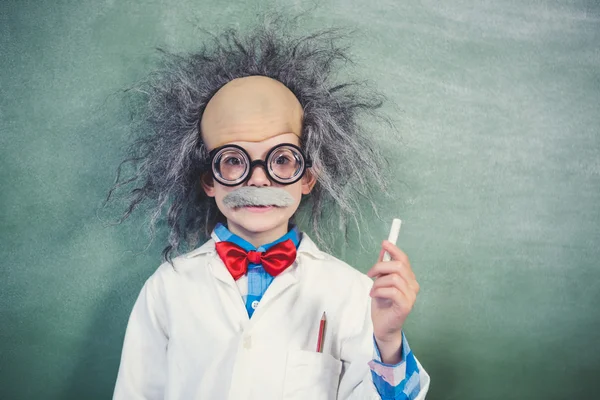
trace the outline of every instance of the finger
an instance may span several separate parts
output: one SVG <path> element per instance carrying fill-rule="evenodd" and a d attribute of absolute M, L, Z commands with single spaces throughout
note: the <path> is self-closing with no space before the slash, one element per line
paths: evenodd
<path fill-rule="evenodd" d="M 382 247 L 380 251 L 379 256 L 377 262 L 381 262 L 383 261 L 383 257 L 385 253 L 386 252 L 384 248 Z"/>
<path fill-rule="evenodd" d="M 410 264 L 408 261 L 408 256 L 394 244 L 388 240 L 384 240 L 381 244 L 381 250 L 379 253 L 379 257 L 377 258 L 377 262 L 383 261 L 383 256 L 386 252 L 390 253 L 391 260 L 396 260 L 404 262 Z"/>
<path fill-rule="evenodd" d="M 415 293 L 419 293 L 420 289 L 420 285 L 416 279 L 413 273 L 409 273 L 406 271 L 402 271 L 402 273 L 395 272 L 377 275 L 375 278 L 373 286 L 384 286 L 389 285 L 389 282 L 396 282 L 394 276 L 396 276 L 400 279 L 407 284 L 411 292 Z"/>
<path fill-rule="evenodd" d="M 409 311 L 414 303 L 414 300 L 411 300 L 411 297 L 404 295 L 401 291 L 396 288 L 392 287 L 385 287 L 381 288 L 377 288 L 371 292 L 371 297 L 374 298 L 389 300 L 394 304 L 407 308 L 407 311 Z"/>
<path fill-rule="evenodd" d="M 397 246 L 388 240 L 384 240 L 382 244 L 382 248 L 389 253 L 392 260 L 400 261 L 406 264 L 410 264 L 409 260 L 408 255 Z"/>
<path fill-rule="evenodd" d="M 371 290 L 376 289 L 382 287 L 394 287 L 398 289 L 404 293 L 408 297 L 416 296 L 420 289 L 418 283 L 414 280 L 410 280 L 403 277 L 397 274 L 389 274 L 380 277 L 376 279 L 373 285 Z"/>
<path fill-rule="evenodd" d="M 408 307 L 410 310 L 415 303 L 417 297 L 416 293 L 412 292 L 406 293 L 406 292 L 395 287 L 379 287 L 371 290 L 370 297 L 375 298 L 385 299 L 391 301 L 396 304 Z"/>
<path fill-rule="evenodd" d="M 366 274 L 371 278 L 386 274 L 397 273 L 403 276 L 407 279 L 416 279 L 414 273 L 411 268 L 400 261 L 391 261 L 387 262 L 380 262 L 374 265 Z"/>
<path fill-rule="evenodd" d="M 382 244 L 382 249 L 390 254 L 390 257 L 394 260 L 400 261 L 404 263 L 405 264 L 410 266 L 410 262 L 407 255 L 400 249 L 397 246 L 390 242 L 386 240 L 384 240 Z"/>
<path fill-rule="evenodd" d="M 373 298 L 377 298 L 388 299 L 393 301 L 397 303 L 401 303 L 406 297 L 400 290 L 394 287 L 379 287 L 381 288 L 376 288 L 371 291 L 370 296 Z"/>
<path fill-rule="evenodd" d="M 372 288 L 387 287 L 395 287 L 403 291 L 408 291 L 410 288 L 410 284 L 403 277 L 398 274 L 388 274 L 378 277 L 374 282 Z"/>

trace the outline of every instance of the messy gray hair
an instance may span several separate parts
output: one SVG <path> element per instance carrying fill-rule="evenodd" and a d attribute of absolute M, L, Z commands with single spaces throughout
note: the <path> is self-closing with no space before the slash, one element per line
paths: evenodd
<path fill-rule="evenodd" d="M 304 109 L 301 146 L 313 162 L 312 172 L 317 176 L 317 182 L 310 195 L 304 196 L 300 208 L 310 208 L 309 219 L 317 242 L 327 249 L 323 233 L 318 228 L 324 213 L 337 215 L 340 230 L 346 233 L 349 216 L 360 230 L 361 205 L 365 201 L 375 208 L 370 193 L 386 193 L 383 158 L 372 142 L 372 136 L 362 128 L 358 120 L 367 115 L 382 118 L 376 111 L 382 104 L 383 97 L 362 81 L 334 82 L 338 65 L 349 63 L 348 48 L 339 44 L 345 35 L 343 30 L 329 29 L 306 35 L 292 35 L 289 22 L 280 20 L 260 25 L 246 33 L 231 29 L 213 36 L 198 52 L 188 54 L 173 54 L 162 50 L 162 66 L 142 82 L 126 90 L 134 110 L 136 138 L 127 151 L 127 157 L 119 164 L 114 182 L 104 203 L 109 201 L 115 190 L 125 185 L 135 184 L 127 197 L 128 206 L 117 223 L 123 222 L 138 206 L 148 200 L 152 207 L 150 223 L 153 240 L 156 223 L 167 206 L 166 221 L 170 229 L 169 244 L 162 252 L 164 260 L 172 264 L 172 252 L 180 252 L 184 241 L 192 249 L 203 236 L 208 237 L 217 223 L 226 221 L 213 199 L 205 194 L 199 181 L 208 160 L 208 153 L 201 136 L 200 122 L 207 103 L 218 90 L 233 79 L 257 75 L 269 77 L 281 82 L 294 93 Z M 122 178 L 122 168 L 127 164 L 133 166 L 133 176 Z"/>

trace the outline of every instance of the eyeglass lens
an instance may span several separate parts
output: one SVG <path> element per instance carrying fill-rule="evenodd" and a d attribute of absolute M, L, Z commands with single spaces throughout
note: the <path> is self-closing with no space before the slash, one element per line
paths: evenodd
<path fill-rule="evenodd" d="M 236 149 L 226 149 L 219 154 L 215 159 L 214 166 L 215 164 L 217 174 L 225 181 L 236 181 L 245 175 L 249 167 L 248 159 L 244 153 Z"/>
<path fill-rule="evenodd" d="M 272 174 L 276 177 L 282 180 L 287 181 L 292 179 L 302 172 L 303 164 L 303 160 L 301 155 L 296 149 L 289 147 L 281 147 L 271 153 L 268 161 L 268 166 Z"/>

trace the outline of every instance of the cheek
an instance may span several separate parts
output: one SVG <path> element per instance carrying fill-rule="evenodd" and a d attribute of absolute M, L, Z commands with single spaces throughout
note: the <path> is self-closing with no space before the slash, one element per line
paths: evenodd
<path fill-rule="evenodd" d="M 215 185 L 215 200 L 217 203 L 217 205 L 221 205 L 223 199 L 228 193 L 232 191 L 232 189 L 230 189 L 224 186 L 219 185 Z"/>
<path fill-rule="evenodd" d="M 301 199 L 302 195 L 302 186 L 300 182 L 298 182 L 294 184 L 285 188 L 285 190 L 289 192 L 296 200 L 297 203 L 299 203 Z"/>
<path fill-rule="evenodd" d="M 215 196 L 221 198 L 223 198 L 226 194 L 227 196 L 227 189 L 224 187 L 220 185 L 215 185 Z"/>

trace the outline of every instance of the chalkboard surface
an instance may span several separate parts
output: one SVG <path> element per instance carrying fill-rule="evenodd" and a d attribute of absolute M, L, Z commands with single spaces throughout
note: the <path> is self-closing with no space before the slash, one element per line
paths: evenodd
<path fill-rule="evenodd" d="M 108 399 L 112 393 L 127 317 L 143 282 L 157 268 L 166 239 L 164 226 L 149 246 L 143 212 L 121 226 L 108 226 L 97 211 L 111 183 L 127 137 L 127 112 L 119 107 L 112 94 L 144 77 L 156 64 L 158 46 L 174 51 L 194 50 L 206 36 L 200 28 L 213 31 L 255 23 L 257 14 L 278 7 L 294 12 L 312 9 L 306 30 L 332 25 L 358 29 L 351 40 L 355 77 L 368 79 L 391 99 L 386 111 L 392 114 L 403 141 L 392 141 L 378 125 L 372 129 L 392 163 L 394 199 L 382 199 L 380 213 L 384 222 L 398 216 L 404 221 L 398 244 L 409 256 L 422 288 L 417 304 L 405 327 L 409 343 L 433 379 L 428 399 L 593 399 L 600 393 L 600 43 L 600 4 L 596 1 L 460 1 L 322 1 L 316 9 L 311 1 L 91 1 L 11 1 L 0 3 L 0 399 Z M 390 224 L 373 219 L 362 227 L 362 249 L 353 230 L 348 247 L 336 242 L 333 253 L 365 272 L 378 256 L 378 241 L 386 237 Z"/>

